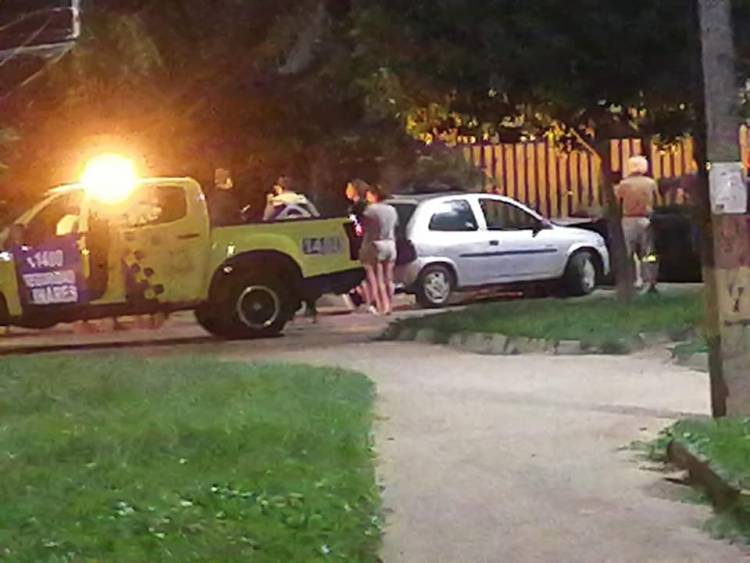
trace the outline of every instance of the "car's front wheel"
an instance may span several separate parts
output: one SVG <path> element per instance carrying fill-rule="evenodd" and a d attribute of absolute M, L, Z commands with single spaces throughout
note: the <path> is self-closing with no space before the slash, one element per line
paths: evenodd
<path fill-rule="evenodd" d="M 438 264 L 426 267 L 419 276 L 416 289 L 416 298 L 419 305 L 424 308 L 437 308 L 445 306 L 448 304 L 453 293 L 455 284 L 453 273 L 447 266 Z"/>
<path fill-rule="evenodd" d="M 587 251 L 580 251 L 573 255 L 569 260 L 563 280 L 566 293 L 573 296 L 583 296 L 591 294 L 595 290 L 597 283 L 597 268 L 592 254 Z"/>

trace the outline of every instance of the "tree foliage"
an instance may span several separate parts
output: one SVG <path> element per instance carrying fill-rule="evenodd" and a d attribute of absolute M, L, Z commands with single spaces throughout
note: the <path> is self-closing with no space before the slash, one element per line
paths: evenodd
<path fill-rule="evenodd" d="M 206 180 L 215 166 L 230 166 L 248 195 L 259 194 L 280 172 L 295 175 L 306 190 L 322 196 L 340 191 L 340 185 L 349 175 L 400 183 L 417 153 L 427 150 L 406 138 L 453 139 L 458 133 L 497 134 L 510 141 L 531 136 L 553 135 L 559 142 L 596 144 L 619 135 L 657 136 L 666 141 L 699 128 L 702 95 L 698 38 L 693 3 L 680 0 L 567 0 L 482 0 L 228 0 L 219 4 L 206 0 L 90 0 L 84 3 L 84 37 L 75 49 L 27 86 L 0 100 L 5 126 L 21 134 L 14 144 L 0 144 L 0 160 L 11 167 L 2 184 L 21 198 L 51 183 L 73 179 L 85 154 L 94 147 L 121 144 L 145 155 L 150 172 L 190 174 Z M 737 2 L 737 21 L 748 21 L 748 3 Z"/>
<path fill-rule="evenodd" d="M 301 188 L 334 200 L 349 175 L 380 176 L 384 159 L 398 160 L 402 149 L 409 156 L 414 148 L 397 121 L 367 109 L 367 80 L 360 80 L 352 31 L 352 17 L 350 3 L 340 0 L 263 0 L 222 2 L 219 10 L 213 1 L 162 0 L 134 2 L 90 2 L 84 18 L 84 37 L 78 46 L 32 85 L 14 94 L 3 106 L 22 138 L 8 157 L 11 169 L 5 180 L 6 186 L 32 186 L 31 191 L 75 177 L 85 155 L 92 150 L 115 145 L 145 155 L 144 167 L 154 174 L 191 174 L 207 182 L 215 166 L 230 166 L 247 198 L 258 198 L 282 172 L 297 178 Z"/>
<path fill-rule="evenodd" d="M 584 0 L 519 2 L 515 0 L 489 0 L 470 4 L 459 0 L 413 1 L 406 6 L 396 0 L 381 0 L 365 10 L 361 22 L 371 36 L 381 38 L 371 43 L 375 57 L 400 86 L 399 96 L 391 96 L 410 104 L 416 123 L 424 128 L 458 128 L 474 132 L 498 132 L 509 136 L 552 131 L 560 127 L 575 128 L 577 133 L 598 137 L 659 134 L 668 139 L 692 130 L 701 91 L 699 44 L 693 3 L 676 0 L 635 0 L 631 2 Z M 434 121 L 437 111 L 427 111 L 431 104 L 439 104 L 446 110 L 442 121 Z"/>
<path fill-rule="evenodd" d="M 496 134 L 509 140 L 544 134 L 563 144 L 584 146 L 601 156 L 611 225 L 615 271 L 621 296 L 626 298 L 632 290 L 629 273 L 631 261 L 627 258 L 609 171 L 611 138 L 635 137 L 667 143 L 683 135 L 702 133 L 703 97 L 697 3 L 680 0 L 569 0 L 563 3 L 556 0 L 488 0 L 468 3 L 460 0 L 414 0 L 405 5 L 397 0 L 380 0 L 363 9 L 360 22 L 370 40 L 372 56 L 393 87 L 388 99 L 402 102 L 411 130 L 416 134 L 442 137 L 460 131 L 482 135 Z M 748 21 L 747 2 L 737 1 L 736 29 L 745 29 Z"/>

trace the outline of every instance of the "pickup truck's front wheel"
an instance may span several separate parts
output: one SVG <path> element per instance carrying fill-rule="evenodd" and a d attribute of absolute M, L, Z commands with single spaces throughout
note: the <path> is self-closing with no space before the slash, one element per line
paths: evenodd
<path fill-rule="evenodd" d="M 209 303 L 205 309 L 196 312 L 200 324 L 210 332 L 220 337 L 236 339 L 266 337 L 279 334 L 293 315 L 296 308 L 289 286 L 281 276 L 270 274 L 246 273 L 238 273 L 228 279 L 219 303 Z"/>

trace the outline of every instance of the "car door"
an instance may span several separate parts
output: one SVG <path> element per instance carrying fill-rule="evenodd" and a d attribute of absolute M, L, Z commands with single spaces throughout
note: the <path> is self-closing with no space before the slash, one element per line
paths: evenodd
<path fill-rule="evenodd" d="M 196 202 L 189 201 L 184 188 L 178 185 L 161 184 L 141 186 L 128 201 L 122 212 L 112 219 L 109 261 L 111 271 L 119 273 L 118 284 L 110 283 L 110 289 L 98 304 L 127 302 L 136 308 L 157 309 L 166 304 L 192 303 L 201 297 L 209 240 L 208 218 L 196 208 Z"/>
<path fill-rule="evenodd" d="M 486 235 L 479 228 L 479 222 L 472 206 L 466 198 L 451 198 L 429 203 L 429 211 L 427 215 L 426 236 L 418 241 L 418 254 L 428 260 L 446 260 L 455 265 L 459 287 L 475 286 L 487 283 L 484 275 L 476 259 L 481 253 L 486 251 Z"/>
<path fill-rule="evenodd" d="M 502 283 L 549 278 L 557 268 L 561 252 L 550 233 L 551 231 L 541 218 L 532 214 L 525 209 L 511 201 L 499 198 L 483 197 L 479 202 L 493 249 L 488 257 L 495 283 Z"/>
<path fill-rule="evenodd" d="M 50 198 L 44 205 L 33 211 L 16 226 L 21 231 L 13 245 L 13 255 L 19 282 L 20 300 L 26 314 L 42 315 L 85 304 L 89 297 L 84 253 L 79 227 L 81 215 L 82 190 L 63 192 Z"/>

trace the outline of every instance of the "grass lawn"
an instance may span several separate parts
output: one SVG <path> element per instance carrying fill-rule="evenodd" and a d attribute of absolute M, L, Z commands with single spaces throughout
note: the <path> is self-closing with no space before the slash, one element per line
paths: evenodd
<path fill-rule="evenodd" d="M 444 313 L 401 321 L 401 326 L 417 328 L 430 328 L 445 334 L 464 332 L 500 333 L 505 335 L 556 340 L 578 340 L 598 344 L 646 332 L 679 331 L 695 327 L 701 323 L 703 316 L 703 301 L 699 291 L 674 295 L 640 295 L 631 303 L 625 304 L 608 297 L 597 297 L 581 299 L 529 299 L 476 304 L 459 311 Z"/>
<path fill-rule="evenodd" d="M 714 468 L 725 478 L 736 485 L 743 488 L 750 488 L 750 419 L 729 419 L 715 420 L 684 420 L 677 423 L 669 430 L 669 434 L 689 447 L 692 452 L 699 454 L 709 460 Z"/>
<path fill-rule="evenodd" d="M 750 419 L 730 419 L 715 420 L 686 420 L 680 421 L 664 432 L 662 437 L 653 445 L 654 451 L 662 450 L 669 439 L 673 438 L 688 447 L 690 451 L 706 459 L 713 470 L 736 489 L 747 491 L 750 486 Z M 706 523 L 706 529 L 716 537 L 733 539 L 740 538 L 750 545 L 750 497 L 744 492 L 733 505 L 719 512 Z M 708 497 L 704 495 L 700 499 L 708 502 Z"/>
<path fill-rule="evenodd" d="M 222 363 L 207 359 L 153 360 L 119 358 L 91 359 L 55 357 L 2 359 L 0 370 L 0 556 L 13 561 L 268 561 L 376 561 L 380 541 L 379 494 L 375 481 L 371 437 L 373 386 L 364 376 L 339 370 L 305 366 Z"/>

